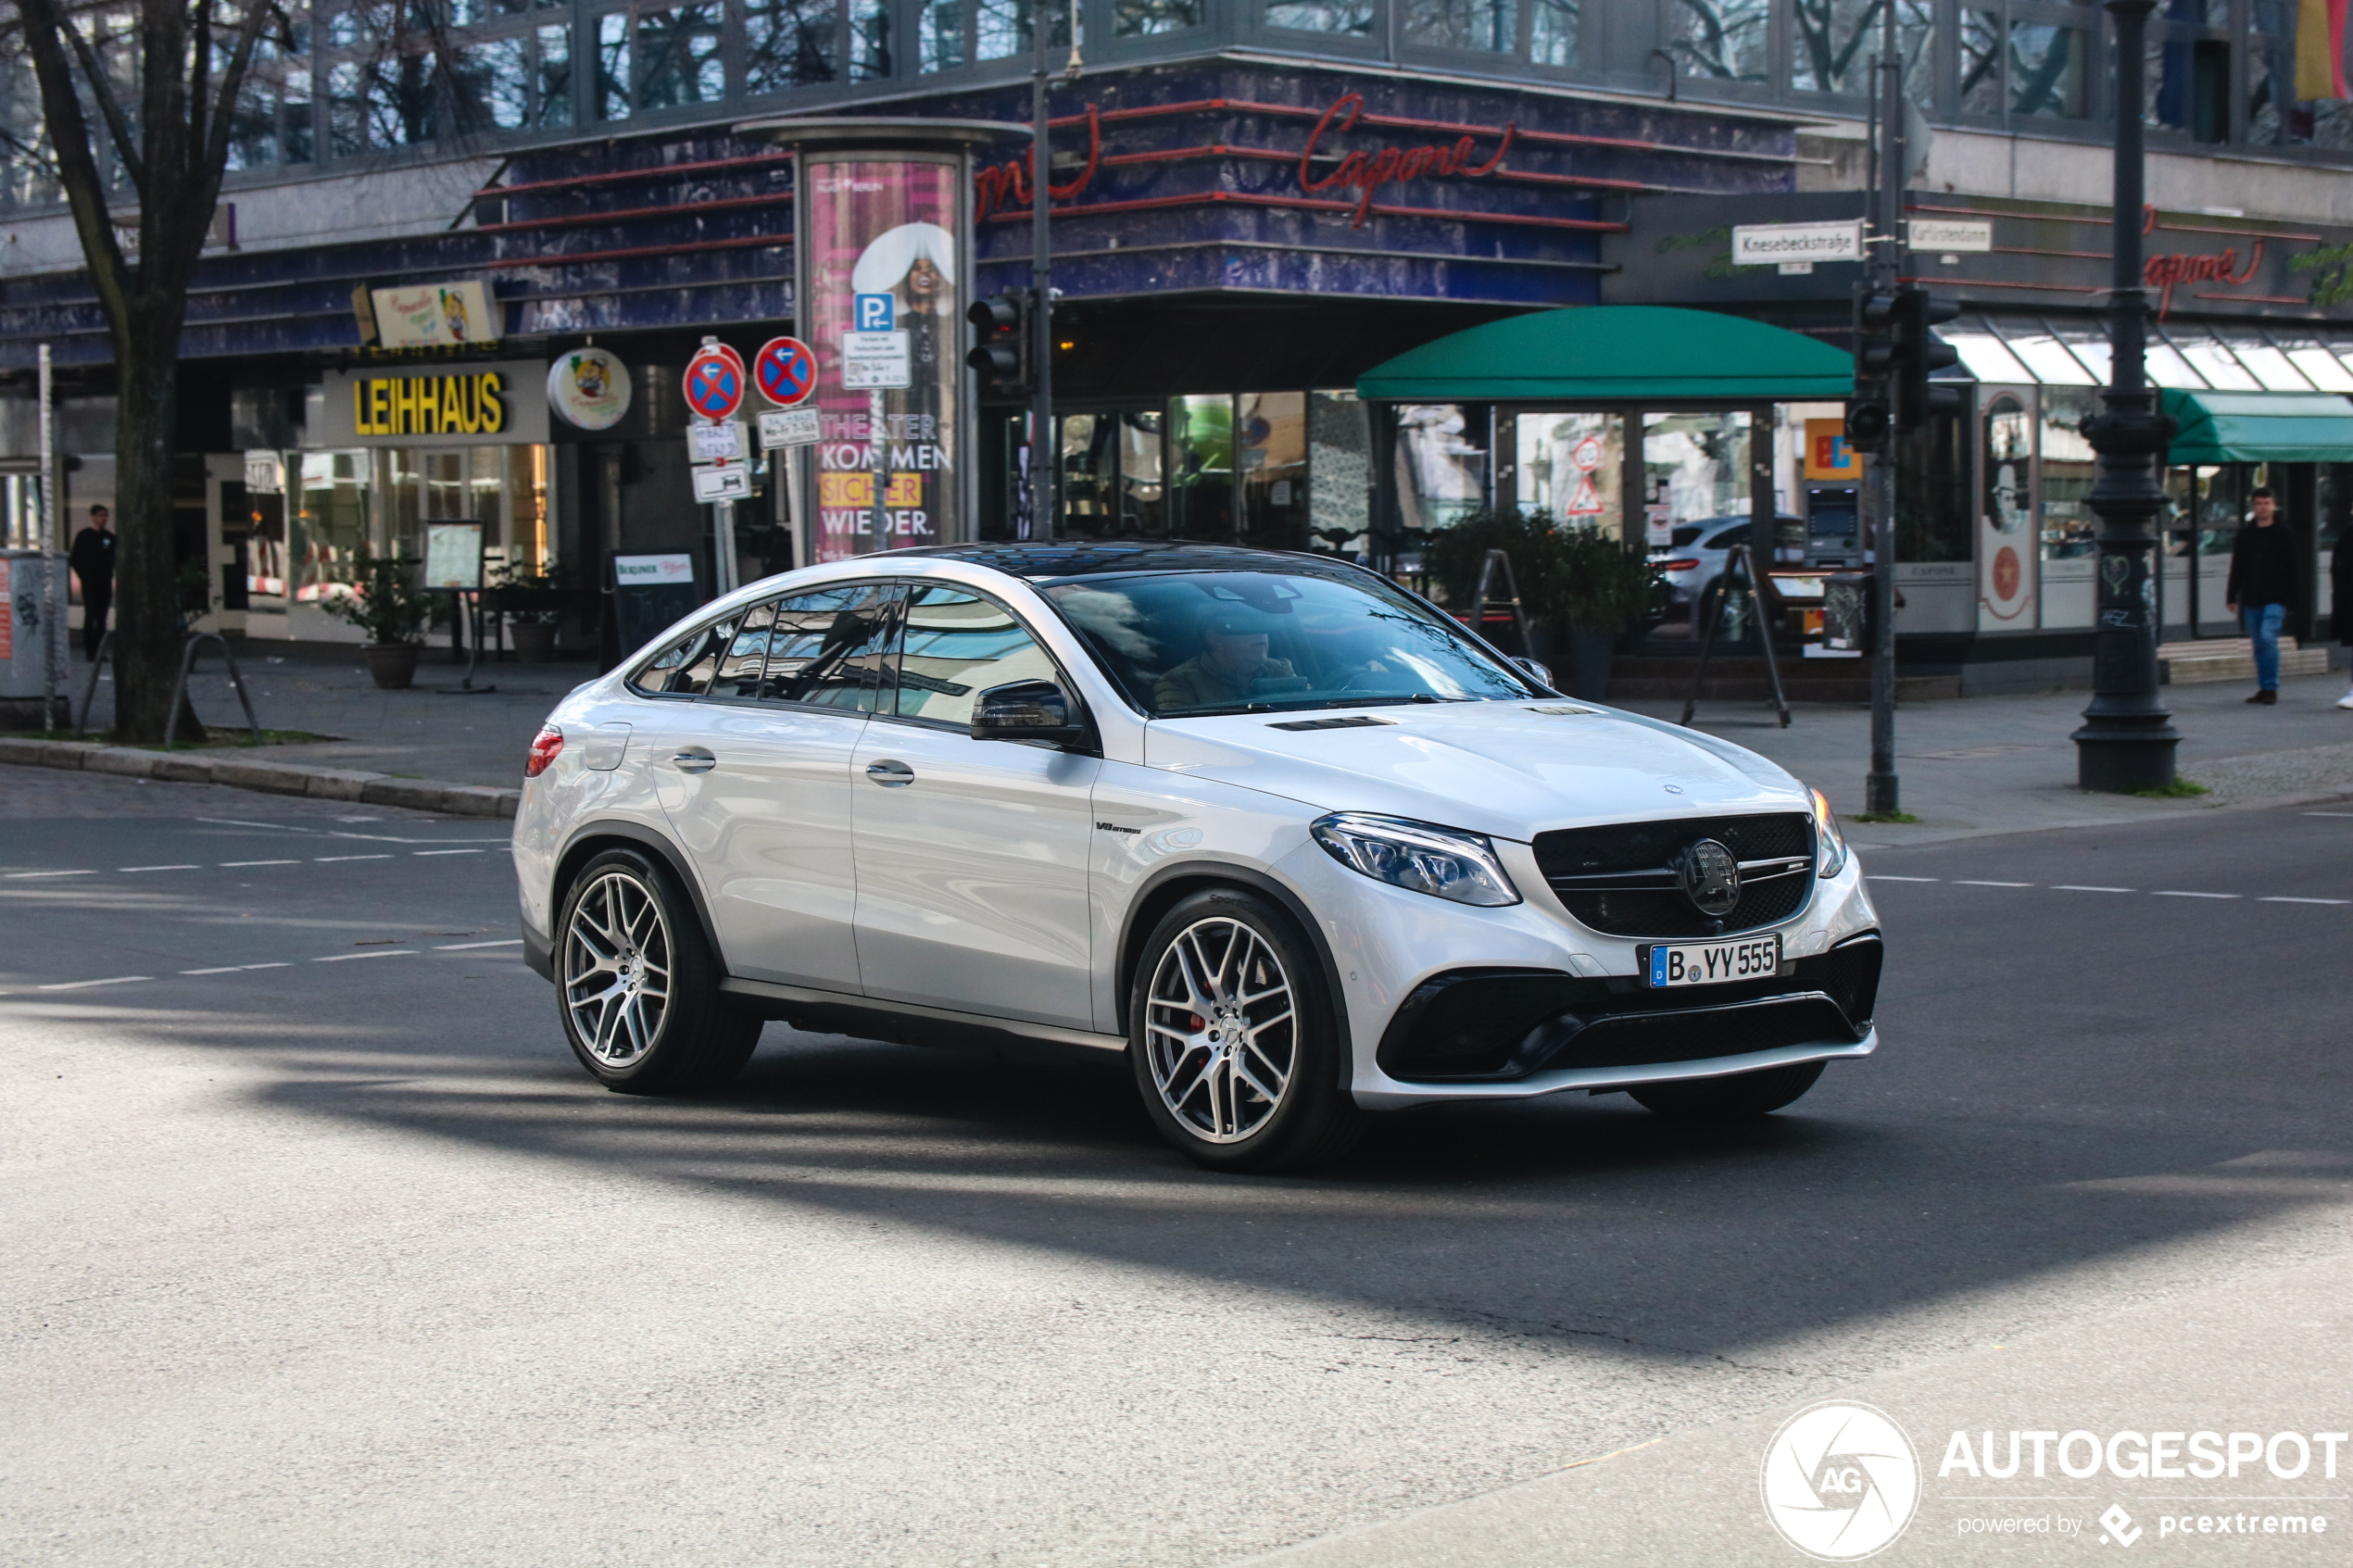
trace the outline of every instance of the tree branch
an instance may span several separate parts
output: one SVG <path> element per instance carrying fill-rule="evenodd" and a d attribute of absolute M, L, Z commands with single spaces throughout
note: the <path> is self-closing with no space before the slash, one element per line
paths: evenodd
<path fill-rule="evenodd" d="M 107 79 L 102 62 L 78 26 L 60 17 L 55 26 L 70 42 L 118 154 L 143 200 L 146 190 L 145 168 L 136 139 Z"/>
<path fill-rule="evenodd" d="M 129 271 L 114 230 L 104 184 L 92 152 L 87 124 L 60 32 L 66 30 L 55 0 L 19 0 L 28 50 L 31 56 L 50 135 L 52 150 L 98 295 L 120 341 L 131 309 Z"/>

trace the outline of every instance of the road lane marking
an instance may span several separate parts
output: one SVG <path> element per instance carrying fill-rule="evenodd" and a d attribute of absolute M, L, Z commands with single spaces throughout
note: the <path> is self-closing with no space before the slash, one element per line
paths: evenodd
<path fill-rule="evenodd" d="M 120 872 L 141 872 L 203 869 L 195 863 L 182 864 L 142 866 L 117 868 Z"/>
<path fill-rule="evenodd" d="M 283 859 L 219 863 L 220 869 L 238 869 L 266 866 L 291 865 L 301 863 L 297 859 Z"/>
<path fill-rule="evenodd" d="M 49 878 L 97 874 L 94 870 L 64 870 L 6 873 L 6 879 Z"/>
<path fill-rule="evenodd" d="M 121 976 L 66 983 L 55 983 L 38 985 L 36 989 L 45 991 L 61 991 L 147 981 L 154 977 L 140 975 Z"/>
<path fill-rule="evenodd" d="M 434 950 L 446 951 L 486 948 L 522 945 L 522 938 L 492 941 L 443 945 L 437 946 Z"/>
<path fill-rule="evenodd" d="M 2353 901 L 2345 899 L 2280 896 L 2262 897 L 2259 901 L 2312 905 L 2342 906 Z"/>
<path fill-rule="evenodd" d="M 390 853 L 368 854 L 313 858 L 314 863 L 333 863 L 347 861 L 381 859 L 394 858 Z"/>
<path fill-rule="evenodd" d="M 292 960 L 283 961 L 262 962 L 239 966 L 245 970 L 263 970 L 285 967 L 292 967 Z"/>
<path fill-rule="evenodd" d="M 1867 880 L 1888 882 L 1920 883 L 1935 883 L 1941 879 L 1931 877 L 1926 877 L 1878 874 L 1874 873 L 1868 876 Z"/>
<path fill-rule="evenodd" d="M 2021 888 L 2032 887 L 2036 884 L 2024 882 L 1994 881 L 1965 879 L 1956 879 L 1956 884 L 2011 888 Z"/>
<path fill-rule="evenodd" d="M 2132 893 L 2138 890 L 2127 887 L 2086 884 L 2053 884 L 2052 890 L 2071 891 L 2086 891 L 2103 893 Z"/>
<path fill-rule="evenodd" d="M 2213 899 L 2237 899 L 2243 896 L 2235 894 L 2171 890 L 2158 890 L 2152 896 Z"/>
<path fill-rule="evenodd" d="M 184 970 L 178 972 L 182 975 L 208 975 L 240 972 L 245 966 L 233 965 Z"/>
<path fill-rule="evenodd" d="M 410 852 L 416 856 L 440 856 L 482 853 L 482 850 L 474 848 L 447 848 L 444 849 L 417 850 Z"/>
<path fill-rule="evenodd" d="M 2334 818 L 2353 818 L 2353 812 L 2342 811 L 2316 811 L 2302 812 L 2306 816 Z"/>
<path fill-rule="evenodd" d="M 396 956 L 419 956 L 420 949 L 394 949 L 390 950 L 334 955 L 314 958 L 309 961 L 321 962 L 333 962 Z"/>
<path fill-rule="evenodd" d="M 195 821 L 214 825 L 233 825 L 276 831 L 304 832 L 308 830 L 277 824 L 230 819 L 211 819 L 198 817 Z"/>

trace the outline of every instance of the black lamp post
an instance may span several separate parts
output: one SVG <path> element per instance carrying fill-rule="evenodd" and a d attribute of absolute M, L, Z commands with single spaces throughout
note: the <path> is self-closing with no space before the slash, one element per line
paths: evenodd
<path fill-rule="evenodd" d="M 2175 777 L 2174 751 L 2180 738 L 2158 696 L 2155 518 L 2166 500 L 2157 474 L 2173 433 L 2173 420 L 2161 412 L 2145 374 L 2147 301 L 2143 280 L 2145 29 L 2157 0 L 2108 0 L 2104 7 L 2114 19 L 2116 46 L 2111 290 L 2108 308 L 2112 367 L 2103 413 L 2085 422 L 2084 433 L 2098 457 L 2098 477 L 2087 503 L 2100 521 L 2093 698 L 2073 738 L 2078 747 L 2080 787 L 2120 794 L 2166 787 Z"/>

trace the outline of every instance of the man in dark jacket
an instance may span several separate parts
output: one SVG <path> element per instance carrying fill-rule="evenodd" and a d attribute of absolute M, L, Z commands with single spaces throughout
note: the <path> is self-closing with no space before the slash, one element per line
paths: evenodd
<path fill-rule="evenodd" d="M 2239 531 L 2233 545 L 2225 594 L 2227 609 L 2238 615 L 2253 647 L 2259 690 L 2246 700 L 2251 704 L 2272 705 L 2277 703 L 2280 664 L 2278 641 L 2289 605 L 2297 602 L 2297 569 L 2295 547 L 2286 529 L 2276 521 L 2276 501 L 2268 487 L 2257 487 L 2250 495 L 2254 521 Z"/>
<path fill-rule="evenodd" d="M 68 561 L 80 584 L 83 607 L 83 643 L 87 659 L 95 662 L 110 610 L 116 559 L 116 537 L 111 533 L 109 509 L 101 504 L 90 508 L 90 524 L 74 536 Z"/>

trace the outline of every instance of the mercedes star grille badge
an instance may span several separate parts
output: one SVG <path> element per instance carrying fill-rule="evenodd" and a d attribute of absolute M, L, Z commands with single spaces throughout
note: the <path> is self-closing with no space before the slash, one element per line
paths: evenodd
<path fill-rule="evenodd" d="M 1685 848 L 1676 868 L 1682 890 L 1694 907 L 1707 916 L 1719 918 L 1730 913 L 1739 902 L 1741 884 L 1739 866 L 1730 849 L 1713 839 L 1701 839 Z"/>

